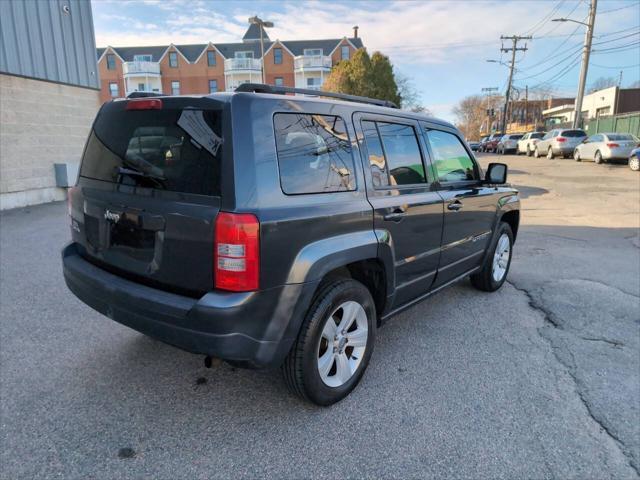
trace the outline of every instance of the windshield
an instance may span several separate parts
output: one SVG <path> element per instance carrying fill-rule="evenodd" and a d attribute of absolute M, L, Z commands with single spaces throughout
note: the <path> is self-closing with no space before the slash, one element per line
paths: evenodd
<path fill-rule="evenodd" d="M 571 137 L 569 138 L 576 137 L 585 137 L 586 135 L 585 131 L 579 130 L 566 130 L 561 132 L 561 136 L 566 137 Z"/>
<path fill-rule="evenodd" d="M 222 153 L 221 112 L 190 109 L 172 109 L 128 111 L 121 106 L 108 105 L 97 118 L 85 149 L 80 176 L 126 185 L 205 195 L 219 195 L 220 160 Z"/>

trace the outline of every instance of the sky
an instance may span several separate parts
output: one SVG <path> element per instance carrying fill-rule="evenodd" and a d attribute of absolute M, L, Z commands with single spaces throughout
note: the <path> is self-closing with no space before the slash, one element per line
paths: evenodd
<path fill-rule="evenodd" d="M 480 0 L 382 1 L 243 1 L 199 0 L 91 0 L 97 47 L 232 42 L 240 41 L 248 26 L 247 17 L 257 15 L 276 24 L 267 32 L 271 39 L 292 40 L 352 37 L 354 24 L 360 26 L 359 35 L 369 52 L 380 51 L 389 57 L 396 71 L 409 78 L 421 98 L 421 102 L 437 117 L 455 121 L 452 109 L 464 96 L 480 94 L 483 87 L 497 87 L 504 93 L 509 71 L 507 66 L 485 60 L 510 61 L 509 54 L 501 53 L 501 35 L 532 35 L 532 39 L 518 44 L 528 49 L 517 54 L 514 81 L 516 95 L 524 95 L 525 86 L 532 90 L 550 90 L 554 96 L 575 96 L 579 76 L 581 47 L 586 27 L 576 23 L 550 21 L 555 18 L 568 18 L 583 22 L 587 20 L 589 0 L 516 0 L 490 1 Z M 601 77 L 619 77 L 622 70 L 622 87 L 640 80 L 640 0 L 598 0 L 592 53 L 587 85 Z"/>

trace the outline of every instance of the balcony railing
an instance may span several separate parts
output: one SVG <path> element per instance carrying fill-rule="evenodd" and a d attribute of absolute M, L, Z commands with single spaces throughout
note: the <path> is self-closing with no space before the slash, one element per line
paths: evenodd
<path fill-rule="evenodd" d="M 123 76 L 132 75 L 160 75 L 160 65 L 158 62 L 138 61 L 131 62 L 123 62 Z"/>
<path fill-rule="evenodd" d="M 224 60 L 224 66 L 225 72 L 240 71 L 261 71 L 261 61 L 257 59 L 249 58 L 232 58 Z"/>
<path fill-rule="evenodd" d="M 314 56 L 308 56 L 302 55 L 294 58 L 294 69 L 297 70 L 326 69 L 330 69 L 332 65 L 332 61 L 331 57 L 327 56 L 320 55 Z"/>

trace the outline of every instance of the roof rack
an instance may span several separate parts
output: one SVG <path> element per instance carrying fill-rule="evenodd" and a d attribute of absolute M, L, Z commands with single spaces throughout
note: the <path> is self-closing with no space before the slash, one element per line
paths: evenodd
<path fill-rule="evenodd" d="M 153 97 L 164 96 L 163 94 L 154 92 L 145 92 L 135 91 L 126 96 L 126 98 L 130 99 L 139 98 Z"/>
<path fill-rule="evenodd" d="M 362 103 L 370 104 L 392 108 L 399 108 L 393 101 L 374 99 L 367 97 L 315 90 L 282 86 L 274 86 L 265 84 L 251 83 L 245 83 L 238 86 L 234 92 L 246 92 L 259 93 L 280 94 L 295 93 L 313 96 L 336 98 L 348 101 Z"/>

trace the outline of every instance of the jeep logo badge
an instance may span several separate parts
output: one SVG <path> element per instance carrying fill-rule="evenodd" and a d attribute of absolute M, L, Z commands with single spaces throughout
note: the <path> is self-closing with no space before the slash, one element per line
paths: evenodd
<path fill-rule="evenodd" d="M 105 220 L 110 221 L 116 223 L 118 222 L 120 218 L 120 214 L 112 212 L 108 210 L 106 210 L 104 214 L 104 216 Z"/>

